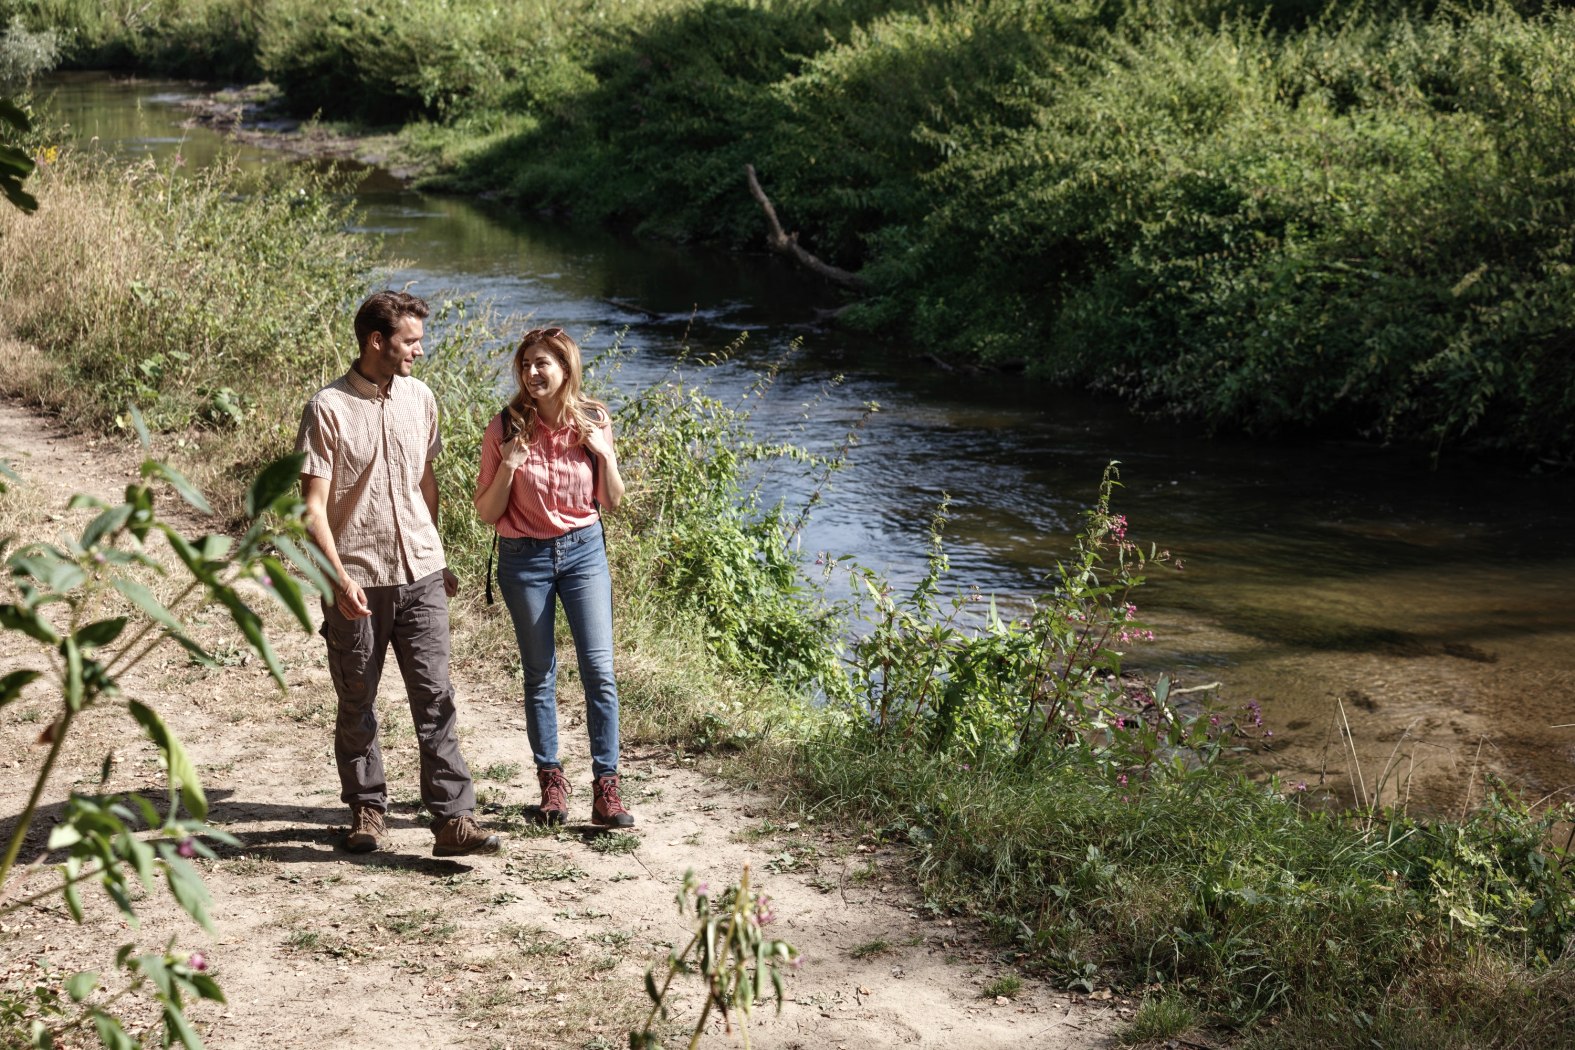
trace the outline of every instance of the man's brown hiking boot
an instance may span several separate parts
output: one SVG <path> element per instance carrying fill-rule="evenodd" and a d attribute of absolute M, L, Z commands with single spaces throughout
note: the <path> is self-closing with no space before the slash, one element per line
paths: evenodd
<path fill-rule="evenodd" d="M 626 810 L 621 801 L 619 790 L 620 778 L 615 774 L 609 774 L 597 778 L 593 783 L 594 800 L 591 820 L 593 824 L 604 827 L 619 828 L 628 828 L 634 826 L 635 818 Z"/>
<path fill-rule="evenodd" d="M 498 835 L 485 833 L 470 814 L 464 814 L 443 821 L 435 826 L 436 839 L 433 850 L 434 856 L 445 857 L 467 855 L 481 855 L 497 853 L 502 845 Z"/>
<path fill-rule="evenodd" d="M 543 823 L 550 825 L 559 825 L 565 822 L 567 815 L 567 798 L 570 792 L 570 786 L 560 767 L 538 769 L 538 779 L 541 791 L 540 818 Z"/>
<path fill-rule="evenodd" d="M 352 825 L 345 842 L 346 849 L 351 852 L 362 853 L 375 851 L 385 845 L 386 829 L 383 811 L 369 804 L 352 805 Z"/>

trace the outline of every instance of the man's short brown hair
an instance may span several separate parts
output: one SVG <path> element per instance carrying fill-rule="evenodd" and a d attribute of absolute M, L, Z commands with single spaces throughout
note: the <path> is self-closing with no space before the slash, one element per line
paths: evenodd
<path fill-rule="evenodd" d="M 395 329 L 405 317 L 424 319 L 430 314 L 430 308 L 424 300 L 410 293 L 385 290 L 373 294 L 361 304 L 353 321 L 358 347 L 364 350 L 373 331 L 381 334 L 385 340 L 391 339 Z"/>

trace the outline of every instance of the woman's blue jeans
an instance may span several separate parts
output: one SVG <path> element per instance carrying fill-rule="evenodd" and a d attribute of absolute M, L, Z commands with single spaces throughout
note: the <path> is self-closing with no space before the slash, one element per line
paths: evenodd
<path fill-rule="evenodd" d="M 527 733 L 538 769 L 559 766 L 556 694 L 555 597 L 562 602 L 570 627 L 586 699 L 593 778 L 617 773 L 619 752 L 618 699 L 613 667 L 613 634 L 611 583 L 600 522 L 552 539 L 499 538 L 498 586 L 513 621 L 523 667 Z"/>

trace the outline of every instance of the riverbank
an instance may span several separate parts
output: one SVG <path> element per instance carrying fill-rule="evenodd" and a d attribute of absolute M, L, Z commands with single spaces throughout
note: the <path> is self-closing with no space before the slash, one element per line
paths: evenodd
<path fill-rule="evenodd" d="M 1041 615 L 972 632 L 951 619 L 939 574 L 911 593 L 867 575 L 869 634 L 842 648 L 837 609 L 801 577 L 781 515 L 752 502 L 747 466 L 782 451 L 750 436 L 745 410 L 707 395 L 702 380 L 677 377 L 625 397 L 617 422 L 631 493 L 612 523 L 626 717 L 631 737 L 713 759 L 732 777 L 774 784 L 806 816 L 840 820 L 912 852 L 921 914 L 988 921 L 1023 976 L 1044 973 L 1072 988 L 1153 989 L 1168 1037 L 1210 1021 L 1264 1047 L 1404 1036 L 1446 1046 L 1556 1044 L 1570 1034 L 1547 1025 L 1569 1009 L 1571 901 L 1553 818 L 1501 793 L 1457 822 L 1418 820 L 1387 804 L 1325 813 L 1289 784 L 1242 779 L 1230 755 L 1261 737 L 1248 711 L 1218 711 L 1107 678 L 1131 632 L 1145 630 L 1126 596 L 1164 562 L 1135 547 L 1119 512 L 1104 500 L 1087 517 L 1060 591 L 1040 597 Z M 117 406 L 133 391 L 185 467 L 233 507 L 250 470 L 290 444 L 301 392 L 343 368 L 350 310 L 367 280 L 365 256 L 347 245 L 332 192 L 299 172 L 178 178 L 155 167 L 75 167 L 68 156 L 38 181 L 39 215 L 0 219 L 6 246 L 0 319 L 16 335 L 7 375 L 82 424 L 114 432 Z M 446 507 L 465 507 L 480 430 L 494 404 L 490 352 L 508 343 L 504 327 L 476 315 L 446 318 L 424 374 L 444 404 L 445 456 L 440 468 Z M 510 648 L 499 616 L 462 603 L 455 613 L 459 662 L 483 664 Z M 472 515 L 445 514 L 445 543 L 462 575 L 475 580 L 487 543 Z M 831 701 L 817 710 L 801 702 L 816 687 Z"/>
<path fill-rule="evenodd" d="M 1312 4 L 1132 3 L 1092 6 L 1049 0 L 975 4 L 642 1 L 618 5 L 409 3 L 397 19 L 353 4 L 275 0 L 246 7 L 187 0 L 128 28 L 89 4 L 52 8 L 47 16 L 71 31 L 73 62 L 274 82 L 294 113 L 393 129 L 433 167 L 432 186 L 498 196 L 675 239 L 761 245 L 767 224 L 742 175 L 749 163 L 799 244 L 869 283 L 842 320 L 950 359 L 987 362 L 1116 392 L 1151 408 L 1258 433 L 1323 433 L 1501 449 L 1563 465 L 1574 451 L 1565 426 L 1575 395 L 1561 349 L 1573 327 L 1568 181 L 1545 176 L 1568 169 L 1563 85 L 1575 71 L 1575 15 L 1555 4 L 1416 5 Z M 15 0 L 10 7 L 39 23 L 43 9 Z"/>

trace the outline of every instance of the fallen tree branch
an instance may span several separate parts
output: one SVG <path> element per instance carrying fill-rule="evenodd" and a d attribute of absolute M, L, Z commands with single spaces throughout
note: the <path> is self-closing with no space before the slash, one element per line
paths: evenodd
<path fill-rule="evenodd" d="M 773 250 L 790 257 L 808 269 L 838 285 L 859 291 L 867 291 L 869 287 L 868 281 L 858 275 L 831 265 L 824 262 L 797 243 L 797 233 L 789 234 L 784 232 L 773 206 L 761 187 L 752 164 L 746 163 L 744 167 L 750 193 L 761 206 L 765 214 L 769 228 L 767 242 Z"/>

